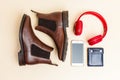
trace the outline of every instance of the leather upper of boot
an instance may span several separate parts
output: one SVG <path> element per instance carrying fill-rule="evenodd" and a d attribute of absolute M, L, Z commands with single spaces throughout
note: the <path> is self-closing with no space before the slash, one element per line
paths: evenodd
<path fill-rule="evenodd" d="M 62 59 L 62 54 L 65 38 L 65 34 L 63 28 L 62 16 L 62 12 L 53 12 L 55 13 L 46 14 L 38 13 L 37 16 L 39 20 L 38 21 L 38 25 L 40 25 L 36 27 L 36 29 L 41 31 L 51 36 L 55 42 L 56 45 L 58 50 L 58 56 L 61 61 Z M 53 28 L 55 29 L 52 29 Z"/>
<path fill-rule="evenodd" d="M 51 60 L 49 58 L 50 52 L 54 49 L 50 47 L 45 44 L 38 39 L 35 35 L 32 29 L 30 17 L 26 15 L 26 18 L 24 22 L 23 29 L 23 33 L 22 31 L 23 37 L 23 43 L 25 56 L 25 60 L 26 64 L 32 64 L 43 63 L 47 63 L 51 64 Z M 37 49 L 38 50 L 43 51 L 42 53 L 45 53 L 46 52 L 45 56 L 46 55 L 49 57 L 47 58 L 39 57 L 42 55 L 37 54 L 38 55 L 40 56 L 36 56 L 36 55 Z M 32 50 L 34 49 L 34 51 L 36 50 L 36 51 L 36 52 L 34 52 Z M 35 53 L 35 55 L 33 54 L 32 53 Z M 43 55 L 45 54 L 41 54 Z"/>

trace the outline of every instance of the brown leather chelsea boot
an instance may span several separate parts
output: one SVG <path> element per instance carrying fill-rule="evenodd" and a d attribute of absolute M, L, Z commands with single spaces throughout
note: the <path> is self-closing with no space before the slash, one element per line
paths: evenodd
<path fill-rule="evenodd" d="M 58 12 L 49 13 L 47 14 L 41 13 L 31 10 L 32 12 L 36 13 L 38 20 L 38 27 L 37 25 L 35 29 L 43 32 L 47 34 L 52 37 L 57 47 L 58 52 L 58 56 L 60 60 L 64 61 L 66 57 L 66 54 L 68 42 L 66 30 L 66 27 L 68 27 L 68 11 Z"/>
<path fill-rule="evenodd" d="M 57 64 L 52 64 L 51 60 L 50 59 L 50 53 L 53 49 L 53 48 L 46 45 L 37 38 L 34 33 L 32 29 L 30 17 L 28 15 L 24 14 L 21 22 L 19 34 L 19 38 L 21 49 L 19 53 L 18 52 L 19 65 L 23 65 L 27 64 L 31 65 L 34 64 L 43 63 L 55 65 Z"/>

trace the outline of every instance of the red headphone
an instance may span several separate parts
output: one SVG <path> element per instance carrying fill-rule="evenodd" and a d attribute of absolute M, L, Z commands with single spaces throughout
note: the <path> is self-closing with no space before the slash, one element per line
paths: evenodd
<path fill-rule="evenodd" d="M 82 14 L 80 16 L 76 22 L 75 25 L 74 29 L 75 27 L 74 31 L 75 29 L 75 35 L 80 35 L 82 32 L 83 26 L 83 22 L 79 19 L 84 15 L 88 15 L 89 14 L 95 16 L 101 21 L 103 25 L 104 31 L 102 35 L 98 35 L 88 40 L 89 45 L 93 45 L 102 41 L 102 40 L 105 36 L 107 32 L 107 24 L 104 18 L 103 17 L 103 16 L 96 12 L 92 11 L 89 11 L 85 12 Z"/>

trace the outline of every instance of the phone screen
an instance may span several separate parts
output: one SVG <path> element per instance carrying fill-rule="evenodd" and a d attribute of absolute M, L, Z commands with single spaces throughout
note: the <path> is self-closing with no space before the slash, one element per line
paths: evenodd
<path fill-rule="evenodd" d="M 83 65 L 83 46 L 84 46 L 82 41 L 72 41 L 72 65 Z"/>

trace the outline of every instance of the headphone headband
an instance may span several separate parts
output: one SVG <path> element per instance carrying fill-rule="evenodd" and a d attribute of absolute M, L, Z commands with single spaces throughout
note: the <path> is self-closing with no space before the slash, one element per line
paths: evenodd
<path fill-rule="evenodd" d="M 102 36 L 104 38 L 107 32 L 107 24 L 104 18 L 103 17 L 103 16 L 96 12 L 92 11 L 86 11 L 88 12 L 83 12 L 85 13 L 81 14 L 77 21 L 79 21 L 82 16 L 84 15 L 88 15 L 88 14 L 92 15 L 96 17 L 102 22 L 104 30 L 104 32 Z"/>

